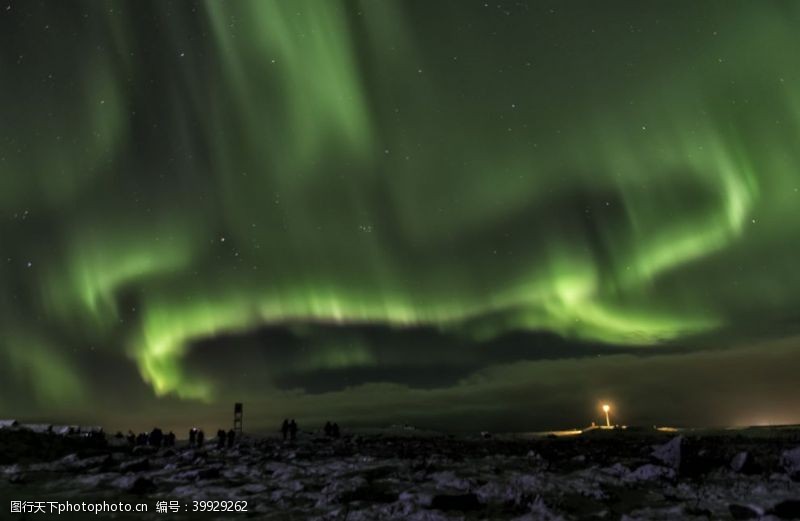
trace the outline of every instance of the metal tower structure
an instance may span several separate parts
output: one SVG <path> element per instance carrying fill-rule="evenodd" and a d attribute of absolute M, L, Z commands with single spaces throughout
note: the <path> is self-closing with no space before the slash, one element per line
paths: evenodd
<path fill-rule="evenodd" d="M 234 417 L 233 428 L 237 435 L 237 436 L 242 434 L 243 412 L 243 403 L 237 402 L 234 407 Z"/>

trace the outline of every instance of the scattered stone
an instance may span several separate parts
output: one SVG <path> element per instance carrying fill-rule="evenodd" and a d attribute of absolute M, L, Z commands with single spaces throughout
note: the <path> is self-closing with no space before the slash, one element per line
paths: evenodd
<path fill-rule="evenodd" d="M 676 475 L 676 471 L 672 468 L 650 464 L 645 464 L 630 472 L 624 479 L 629 482 L 646 481 L 650 481 L 662 479 L 674 479 Z"/>
<path fill-rule="evenodd" d="M 139 446 L 135 446 L 132 450 L 132 455 L 148 455 L 156 453 L 159 449 L 157 447 L 146 445 L 141 445 Z"/>
<path fill-rule="evenodd" d="M 134 494 L 141 495 L 150 493 L 154 492 L 157 488 L 152 480 L 148 478 L 144 477 L 137 477 L 131 486 L 128 491 Z"/>
<path fill-rule="evenodd" d="M 340 500 L 343 504 L 348 504 L 355 501 L 361 501 L 373 503 L 392 503 L 398 500 L 399 494 L 390 490 L 386 486 L 381 486 L 375 483 L 371 483 L 360 487 L 342 494 Z"/>
<path fill-rule="evenodd" d="M 220 477 L 220 469 L 216 467 L 211 467 L 213 468 L 209 468 L 201 469 L 197 474 L 197 479 L 215 479 Z"/>
<path fill-rule="evenodd" d="M 683 441 L 680 436 L 655 447 L 663 435 L 602 432 L 587 437 L 518 439 L 506 435 L 483 439 L 476 436 L 367 435 L 323 443 L 302 437 L 291 446 L 272 439 L 252 440 L 249 450 L 201 451 L 178 445 L 175 449 L 135 455 L 129 449 L 81 450 L 37 460 L 13 460 L 0 467 L 0 484 L 21 495 L 41 490 L 63 497 L 108 497 L 142 495 L 148 500 L 166 497 L 181 501 L 234 499 L 247 500 L 252 506 L 251 517 L 269 519 L 397 519 L 427 521 L 454 519 L 515 519 L 520 521 L 580 519 L 632 520 L 713 519 L 799 519 L 800 498 L 791 495 L 795 485 L 786 477 L 792 468 L 792 454 L 798 438 L 797 431 L 763 437 L 697 433 Z M 758 462 L 773 472 L 743 478 Z M 713 462 L 713 472 L 694 473 L 693 468 L 704 468 Z"/>
<path fill-rule="evenodd" d="M 742 520 L 759 518 L 763 516 L 764 514 L 763 510 L 750 505 L 730 504 L 729 507 L 729 511 L 733 519 Z"/>
<path fill-rule="evenodd" d="M 139 472 L 146 471 L 150 469 L 150 463 L 148 458 L 143 458 L 124 462 L 120 464 L 120 472 L 124 473 L 131 472 Z"/>
<path fill-rule="evenodd" d="M 668 442 L 655 448 L 651 454 L 654 459 L 666 466 L 679 471 L 682 463 L 682 457 L 684 438 L 681 434 L 672 439 Z"/>
<path fill-rule="evenodd" d="M 430 508 L 443 511 L 469 511 L 480 510 L 482 506 L 478 499 L 477 495 L 472 493 L 458 495 L 442 494 L 434 496 L 431 502 Z"/>
<path fill-rule="evenodd" d="M 25 484 L 27 481 L 25 474 L 19 473 L 13 473 L 15 474 L 10 474 L 8 478 L 8 483 L 12 484 L 17 485 Z"/>
<path fill-rule="evenodd" d="M 789 500 L 785 500 L 777 504 L 771 509 L 770 513 L 781 519 L 800 519 L 800 500 L 796 499 L 791 499 Z"/>
<path fill-rule="evenodd" d="M 783 452 L 780 461 L 781 466 L 793 481 L 800 481 L 800 447 L 799 447 Z"/>
<path fill-rule="evenodd" d="M 741 451 L 732 458 L 730 465 L 732 471 L 748 475 L 757 474 L 761 470 L 754 460 L 753 456 L 748 451 Z"/>

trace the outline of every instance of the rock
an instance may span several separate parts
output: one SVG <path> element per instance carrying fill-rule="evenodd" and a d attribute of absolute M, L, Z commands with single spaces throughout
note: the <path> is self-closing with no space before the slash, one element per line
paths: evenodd
<path fill-rule="evenodd" d="M 780 519 L 800 519 L 800 500 L 796 499 L 791 499 L 789 500 L 785 500 L 775 505 L 769 512 Z"/>
<path fill-rule="evenodd" d="M 754 507 L 749 505 L 729 504 L 729 511 L 733 519 L 741 520 L 758 518 L 764 515 L 763 510 Z"/>
<path fill-rule="evenodd" d="M 100 468 L 104 465 L 111 459 L 111 455 L 100 455 L 86 458 L 82 458 L 76 454 L 69 454 L 52 464 L 52 470 L 63 470 L 73 472 L 82 472 L 95 467 Z"/>
<path fill-rule="evenodd" d="M 760 467 L 756 464 L 752 455 L 748 451 L 743 451 L 736 454 L 732 459 L 730 463 L 730 468 L 735 472 L 749 475 L 758 473 L 760 471 Z"/>
<path fill-rule="evenodd" d="M 140 494 L 138 495 L 154 492 L 157 488 L 152 480 L 148 478 L 142 477 L 137 477 L 131 486 L 128 491 L 134 494 Z"/>
<path fill-rule="evenodd" d="M 430 508 L 437 510 L 448 511 L 469 511 L 480 510 L 482 506 L 478 499 L 477 495 L 473 493 L 454 495 L 442 494 L 434 496 L 431 502 Z"/>
<path fill-rule="evenodd" d="M 220 469 L 216 467 L 210 467 L 212 468 L 207 468 L 199 470 L 197 474 L 197 479 L 215 479 L 220 477 Z"/>
<path fill-rule="evenodd" d="M 341 494 L 340 501 L 345 504 L 348 504 L 355 501 L 364 501 L 370 503 L 392 503 L 398 500 L 399 494 L 390 490 L 386 487 L 376 483 L 372 483 Z"/>
<path fill-rule="evenodd" d="M 624 465 L 618 462 L 612 465 L 612 466 L 600 469 L 600 472 L 617 478 L 621 478 L 628 475 L 631 471 Z"/>
<path fill-rule="evenodd" d="M 116 477 L 118 480 L 120 477 L 119 473 L 109 472 L 108 473 L 104 473 L 81 475 L 76 476 L 70 480 L 70 483 L 81 488 L 93 490 L 101 487 L 106 484 L 112 483 Z"/>
<path fill-rule="evenodd" d="M 436 483 L 437 488 L 441 490 L 448 490 L 452 492 L 461 491 L 465 491 L 469 489 L 470 485 L 469 481 L 457 476 L 453 471 L 435 472 L 428 477 Z"/>
<path fill-rule="evenodd" d="M 241 487 L 240 490 L 242 493 L 250 495 L 255 494 L 259 494 L 264 492 L 268 490 L 267 486 L 262 483 L 250 483 L 252 484 L 247 484 Z"/>
<path fill-rule="evenodd" d="M 793 481 L 800 481 L 800 446 L 791 450 L 784 451 L 780 459 L 780 465 L 790 477 Z"/>
<path fill-rule="evenodd" d="M 65 456 L 56 462 L 56 465 L 60 466 L 65 469 L 74 469 L 72 468 L 78 469 L 80 468 L 78 464 L 79 460 L 78 454 L 69 454 Z"/>
<path fill-rule="evenodd" d="M 149 470 L 150 466 L 149 459 L 147 458 L 143 458 L 141 459 L 133 460 L 121 463 L 120 466 L 120 472 L 124 473 L 129 472 L 139 472 Z"/>
<path fill-rule="evenodd" d="M 673 468 L 650 464 L 646 464 L 639 467 L 624 477 L 624 480 L 629 482 L 650 481 L 662 479 L 675 479 L 676 473 Z"/>
<path fill-rule="evenodd" d="M 156 453 L 159 449 L 157 447 L 145 445 L 141 445 L 139 446 L 135 446 L 132 451 L 132 455 L 148 455 Z"/>
<path fill-rule="evenodd" d="M 694 506 L 684 508 L 684 511 L 687 515 L 709 519 L 713 518 L 713 512 L 707 508 L 703 508 Z"/>
<path fill-rule="evenodd" d="M 682 457 L 684 438 L 681 434 L 668 442 L 655 448 L 651 454 L 654 459 L 666 466 L 676 470 L 679 470 L 682 463 Z"/>
<path fill-rule="evenodd" d="M 25 484 L 27 480 L 25 475 L 21 473 L 13 473 L 15 474 L 10 474 L 8 477 L 8 483 L 18 485 Z"/>
<path fill-rule="evenodd" d="M 151 479 L 141 476 L 131 475 L 125 475 L 117 478 L 110 482 L 110 486 L 122 490 L 136 494 L 144 494 L 152 492 L 156 490 L 156 487 L 154 483 Z"/>

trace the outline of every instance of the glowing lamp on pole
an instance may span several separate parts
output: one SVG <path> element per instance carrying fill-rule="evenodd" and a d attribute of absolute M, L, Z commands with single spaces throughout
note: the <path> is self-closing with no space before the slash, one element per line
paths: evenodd
<path fill-rule="evenodd" d="M 606 426 L 611 428 L 609 415 L 610 407 L 608 404 L 603 404 L 602 408 L 605 413 L 606 419 Z"/>

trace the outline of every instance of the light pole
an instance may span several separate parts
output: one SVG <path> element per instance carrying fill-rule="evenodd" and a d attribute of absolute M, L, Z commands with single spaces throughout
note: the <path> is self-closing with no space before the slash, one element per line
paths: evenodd
<path fill-rule="evenodd" d="M 605 413 L 606 417 L 606 426 L 611 428 L 609 415 L 610 407 L 608 404 L 603 404 L 602 408 Z"/>

